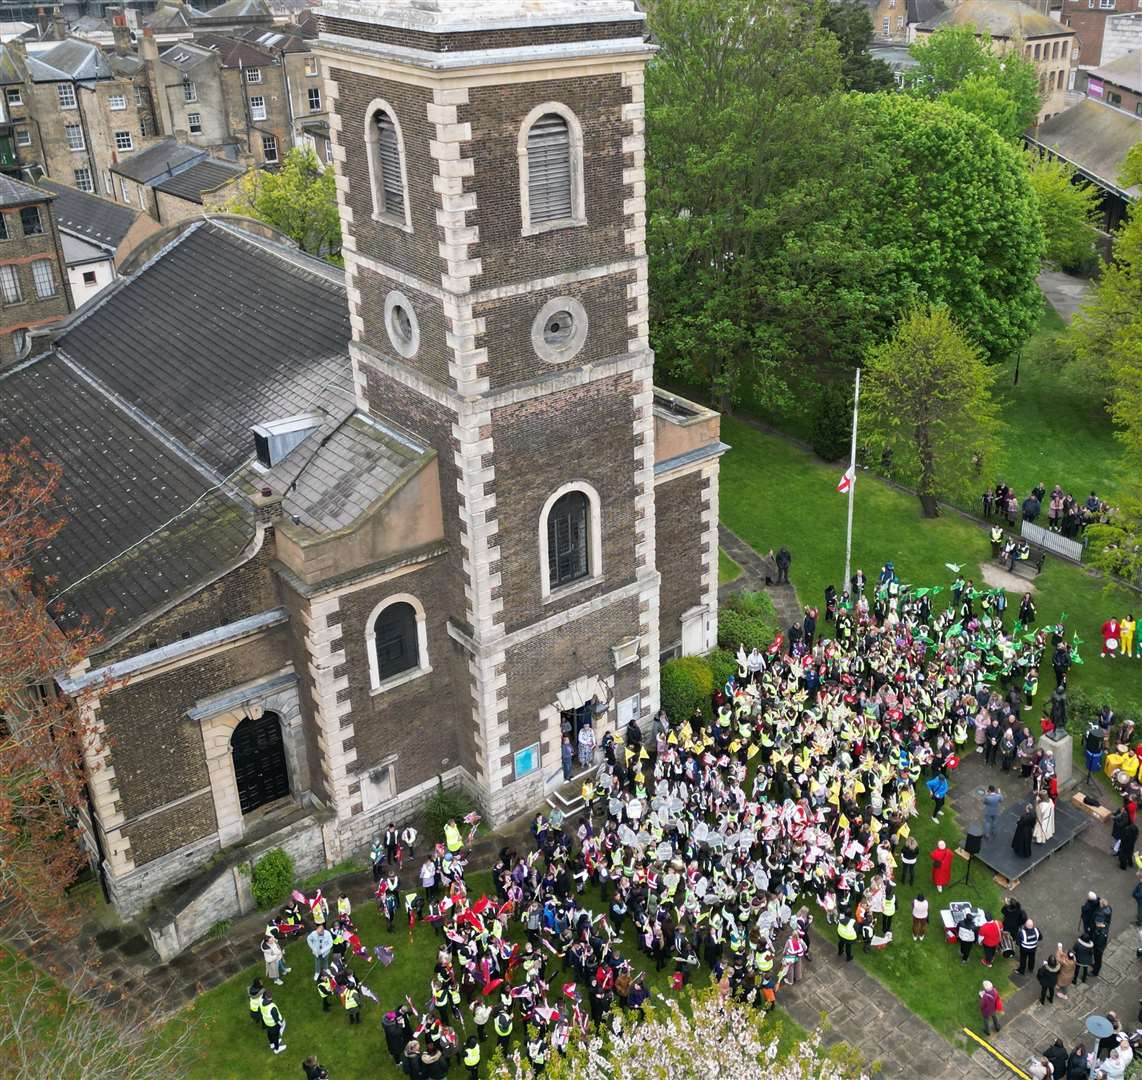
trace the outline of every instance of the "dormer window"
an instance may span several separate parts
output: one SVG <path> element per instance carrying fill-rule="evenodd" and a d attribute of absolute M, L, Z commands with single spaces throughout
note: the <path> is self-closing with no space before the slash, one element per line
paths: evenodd
<path fill-rule="evenodd" d="M 251 428 L 254 436 L 255 450 L 258 465 L 265 469 L 270 469 L 280 462 L 320 424 L 322 418 L 315 414 L 302 414 L 255 425 Z"/>

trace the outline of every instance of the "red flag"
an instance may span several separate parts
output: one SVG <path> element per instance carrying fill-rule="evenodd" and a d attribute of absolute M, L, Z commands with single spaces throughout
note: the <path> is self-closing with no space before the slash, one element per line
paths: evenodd
<path fill-rule="evenodd" d="M 482 990 L 482 995 L 486 996 L 493 992 L 498 987 L 503 984 L 504 980 L 500 978 L 489 980 Z"/>
<path fill-rule="evenodd" d="M 843 475 L 836 487 L 837 493 L 848 493 L 855 482 L 855 471 L 851 465 Z"/>

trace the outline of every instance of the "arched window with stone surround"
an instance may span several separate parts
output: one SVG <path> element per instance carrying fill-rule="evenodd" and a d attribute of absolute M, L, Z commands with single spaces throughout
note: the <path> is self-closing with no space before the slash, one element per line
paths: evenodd
<path fill-rule="evenodd" d="M 371 688 L 374 692 L 429 672 L 425 610 L 420 602 L 409 594 L 398 594 L 385 599 L 372 610 L 366 625 L 366 644 L 368 656 Z"/>
<path fill-rule="evenodd" d="M 371 103 L 366 113 L 365 139 L 368 155 L 375 219 L 411 231 L 411 223 L 407 193 L 407 171 L 401 126 L 394 110 L 384 101 L 378 100 Z"/>
<path fill-rule="evenodd" d="M 522 222 L 525 235 L 586 223 L 583 179 L 583 142 L 581 125 L 573 112 L 559 103 L 549 102 L 536 107 L 528 114 L 520 128 L 518 144 Z"/>
<path fill-rule="evenodd" d="M 550 495 L 541 512 L 539 534 L 541 591 L 543 598 L 581 583 L 589 583 L 601 577 L 601 528 L 599 495 L 591 485 L 578 481 L 565 485 Z"/>

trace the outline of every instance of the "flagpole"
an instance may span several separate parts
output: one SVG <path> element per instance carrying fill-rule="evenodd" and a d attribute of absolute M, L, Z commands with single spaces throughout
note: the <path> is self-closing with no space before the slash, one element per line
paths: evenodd
<path fill-rule="evenodd" d="M 855 488 L 855 479 L 860 381 L 860 367 L 856 369 L 849 473 L 850 477 L 848 496 L 846 550 L 844 576 L 842 580 L 842 587 L 840 591 L 842 595 L 849 588 L 851 567 L 852 530 Z"/>

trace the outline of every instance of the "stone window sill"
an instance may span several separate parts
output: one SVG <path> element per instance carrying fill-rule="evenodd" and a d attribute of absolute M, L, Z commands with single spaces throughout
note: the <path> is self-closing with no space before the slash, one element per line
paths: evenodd
<path fill-rule="evenodd" d="M 391 677 L 370 689 L 370 695 L 375 697 L 405 684 L 432 673 L 433 669 L 430 665 L 422 668 L 415 668 Z"/>
<path fill-rule="evenodd" d="M 558 587 L 542 597 L 541 603 L 545 605 L 557 602 L 567 597 L 591 588 L 601 583 L 603 579 L 601 575 L 584 578 L 570 584 Z"/>

